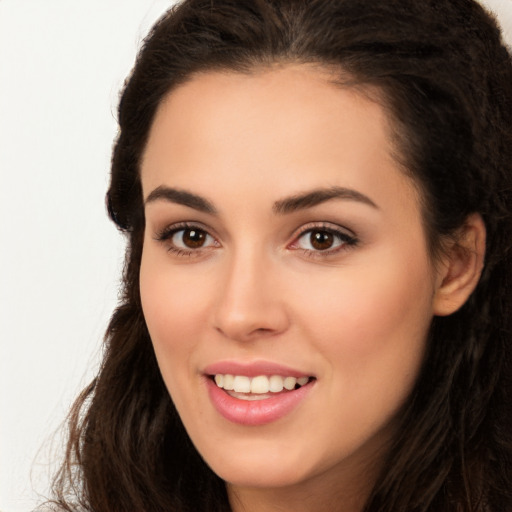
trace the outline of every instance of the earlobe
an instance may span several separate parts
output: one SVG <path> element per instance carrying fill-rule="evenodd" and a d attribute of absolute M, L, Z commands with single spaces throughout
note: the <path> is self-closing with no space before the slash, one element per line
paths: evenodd
<path fill-rule="evenodd" d="M 439 316 L 447 316 L 458 310 L 467 300 L 478 284 L 484 263 L 486 240 L 486 230 L 482 217 L 478 214 L 472 214 L 466 220 L 458 235 L 457 239 L 446 252 L 442 258 L 433 301 L 433 314 Z"/>

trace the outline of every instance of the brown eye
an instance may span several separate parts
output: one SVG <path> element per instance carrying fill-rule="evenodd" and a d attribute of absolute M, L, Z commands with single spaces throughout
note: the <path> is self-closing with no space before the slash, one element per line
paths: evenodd
<path fill-rule="evenodd" d="M 206 231 L 202 229 L 194 227 L 185 227 L 174 231 L 167 239 L 171 242 L 171 246 L 179 250 L 194 250 L 201 249 L 216 245 L 215 239 Z M 162 236 L 161 240 L 166 240 Z"/>
<path fill-rule="evenodd" d="M 186 229 L 182 231 L 182 244 L 188 248 L 194 249 L 202 247 L 205 243 L 207 238 L 206 232 L 196 229 Z"/>
<path fill-rule="evenodd" d="M 329 249 L 333 246 L 334 242 L 334 236 L 332 233 L 325 231 L 311 231 L 309 237 L 310 235 L 310 243 L 313 248 L 320 251 Z"/>
<path fill-rule="evenodd" d="M 323 251 L 326 255 L 336 253 L 341 250 L 350 246 L 354 246 L 358 243 L 357 239 L 340 229 L 332 228 L 324 228 L 321 226 L 309 229 L 305 229 L 291 246 L 292 249 L 302 249 L 307 253 L 320 255 Z"/>

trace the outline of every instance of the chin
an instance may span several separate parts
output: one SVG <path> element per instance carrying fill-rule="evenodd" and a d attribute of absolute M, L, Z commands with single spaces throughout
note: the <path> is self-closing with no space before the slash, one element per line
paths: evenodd
<path fill-rule="evenodd" d="M 262 464 L 252 468 L 242 464 L 224 465 L 218 468 L 212 468 L 217 475 L 224 480 L 227 484 L 235 487 L 250 488 L 283 488 L 293 486 L 301 483 L 306 479 L 306 475 L 302 472 L 297 471 L 297 468 L 287 468 L 283 466 L 278 466 L 268 467 L 271 465 L 262 463 Z"/>
<path fill-rule="evenodd" d="M 203 450 L 203 455 L 207 463 L 213 471 L 229 485 L 234 487 L 255 488 L 284 488 L 300 484 L 323 473 L 337 463 L 326 454 L 322 457 L 313 457 L 310 447 L 298 442 L 287 444 L 283 439 L 272 441 L 263 438 L 248 440 L 223 444 L 225 450 Z"/>

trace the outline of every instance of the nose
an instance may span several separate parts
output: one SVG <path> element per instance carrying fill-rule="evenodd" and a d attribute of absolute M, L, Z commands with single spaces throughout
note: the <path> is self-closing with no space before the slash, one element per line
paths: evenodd
<path fill-rule="evenodd" d="M 215 329 L 229 339 L 240 341 L 248 341 L 263 337 L 274 336 L 284 332 L 289 326 L 289 317 L 286 305 L 286 293 L 284 292 L 282 279 L 280 279 L 278 265 L 260 254 L 246 254 L 233 257 L 224 267 L 214 310 L 214 323 Z"/>

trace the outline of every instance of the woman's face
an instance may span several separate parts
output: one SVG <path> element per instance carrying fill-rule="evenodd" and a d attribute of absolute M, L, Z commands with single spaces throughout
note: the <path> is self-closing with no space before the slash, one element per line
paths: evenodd
<path fill-rule="evenodd" d="M 333 85 L 319 69 L 296 65 L 248 74 L 212 72 L 199 75 L 172 92 L 158 109 L 141 166 L 146 222 L 140 281 L 143 310 L 165 384 L 195 446 L 214 471 L 234 488 L 295 486 L 318 480 L 348 478 L 372 468 L 393 432 L 393 421 L 414 385 L 423 357 L 437 279 L 429 260 L 418 198 L 412 183 L 393 159 L 387 120 L 382 108 L 359 93 Z"/>

